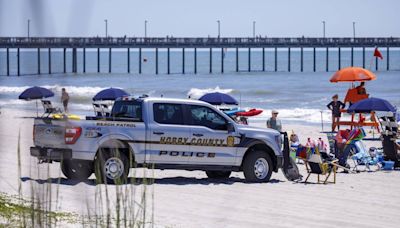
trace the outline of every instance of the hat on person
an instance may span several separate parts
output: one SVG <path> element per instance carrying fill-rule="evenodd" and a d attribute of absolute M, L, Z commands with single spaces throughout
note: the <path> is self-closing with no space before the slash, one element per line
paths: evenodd
<path fill-rule="evenodd" d="M 278 114 L 279 112 L 275 110 L 272 110 L 272 114 Z"/>

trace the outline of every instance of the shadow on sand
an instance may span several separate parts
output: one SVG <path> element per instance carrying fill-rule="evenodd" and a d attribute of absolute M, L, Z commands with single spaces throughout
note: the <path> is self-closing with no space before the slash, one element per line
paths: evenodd
<path fill-rule="evenodd" d="M 149 185 L 153 184 L 168 185 L 231 185 L 235 183 L 258 184 L 260 183 L 247 183 L 244 179 L 233 177 L 226 179 L 219 180 L 219 179 L 200 178 L 186 177 L 177 177 L 155 178 L 136 178 L 130 177 L 127 184 L 137 185 L 141 185 L 145 184 Z M 33 179 L 29 177 L 21 177 L 22 182 L 30 181 L 34 181 L 39 184 L 43 184 L 47 183 L 65 185 L 74 186 L 80 183 L 84 183 L 91 186 L 95 186 L 99 184 L 96 183 L 96 179 L 89 179 L 82 181 L 74 180 L 70 180 L 62 177 L 58 178 L 38 179 Z M 283 181 L 275 179 L 271 179 L 267 184 L 273 184 L 283 182 Z"/>

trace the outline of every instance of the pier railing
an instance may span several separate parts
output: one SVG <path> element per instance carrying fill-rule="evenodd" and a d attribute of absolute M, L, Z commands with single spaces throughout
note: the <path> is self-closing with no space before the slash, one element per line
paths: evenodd
<path fill-rule="evenodd" d="M 88 47 L 86 48 L 109 47 L 115 48 L 122 47 L 140 47 L 145 48 L 180 47 L 178 48 L 187 47 L 209 48 L 218 47 L 249 47 L 253 48 L 258 47 L 372 47 L 376 46 L 393 47 L 400 47 L 400 37 L 376 37 L 354 38 L 312 38 L 308 37 L 288 38 L 278 38 L 258 37 L 254 38 L 238 37 L 223 37 L 219 38 L 213 37 L 198 37 L 200 38 L 181 37 L 177 38 L 173 37 L 150 37 L 146 38 L 142 37 L 28 37 L 0 37 L 0 48 L 53 48 L 74 47 L 79 48 Z"/>

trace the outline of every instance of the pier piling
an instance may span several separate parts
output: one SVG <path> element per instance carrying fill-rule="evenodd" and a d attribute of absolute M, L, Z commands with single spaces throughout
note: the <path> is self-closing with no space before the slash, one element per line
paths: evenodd
<path fill-rule="evenodd" d="M 354 50 L 353 49 L 355 48 L 351 47 L 351 65 L 353 68 L 354 64 Z"/>
<path fill-rule="evenodd" d="M 86 48 L 83 48 L 83 73 L 86 73 Z"/>
<path fill-rule="evenodd" d="M 209 55 L 209 59 L 210 63 L 209 64 L 209 72 L 211 75 L 212 71 L 212 48 L 210 48 Z"/>
<path fill-rule="evenodd" d="M 362 63 L 363 61 L 362 65 L 364 69 L 365 67 L 365 47 L 363 47 L 362 50 Z"/>
<path fill-rule="evenodd" d="M 158 73 L 158 48 L 156 48 L 155 51 L 155 65 L 156 63 L 155 69 L 157 75 Z"/>
<path fill-rule="evenodd" d="M 112 50 L 113 49 L 109 48 L 109 73 L 113 72 L 112 71 Z"/>
<path fill-rule="evenodd" d="M 52 73 L 51 68 L 51 48 L 48 48 L 48 73 L 51 74 Z"/>
<path fill-rule="evenodd" d="M 182 74 L 185 74 L 185 48 L 182 48 Z"/>
<path fill-rule="evenodd" d="M 265 69 L 265 48 L 262 48 L 262 70 L 264 73 Z"/>
<path fill-rule="evenodd" d="M 130 72 L 130 48 L 127 48 L 127 71 L 129 75 Z"/>
<path fill-rule="evenodd" d="M 100 73 L 100 48 L 98 48 L 97 51 L 97 72 Z"/>
<path fill-rule="evenodd" d="M 303 47 L 299 48 L 301 49 L 300 52 L 301 56 L 300 54 L 300 61 L 301 67 L 300 65 L 301 69 L 301 72 L 303 72 Z"/>
<path fill-rule="evenodd" d="M 326 72 L 330 71 L 329 70 L 329 49 L 327 46 L 326 51 Z"/>
<path fill-rule="evenodd" d="M 224 48 L 221 48 L 221 73 L 224 73 Z"/>
<path fill-rule="evenodd" d="M 139 48 L 139 53 L 138 57 L 139 63 L 138 61 L 139 65 L 139 74 L 143 73 L 142 72 L 142 50 L 143 49 Z"/>
<path fill-rule="evenodd" d="M 40 57 L 41 59 L 40 52 L 40 48 L 38 48 L 37 51 L 37 61 L 38 69 L 37 67 L 38 73 L 39 74 L 41 74 Z"/>
<path fill-rule="evenodd" d="M 251 48 L 248 48 L 248 72 L 251 72 Z"/>
<path fill-rule="evenodd" d="M 239 72 L 239 48 L 236 48 L 236 72 Z"/>
<path fill-rule="evenodd" d="M 289 46 L 288 51 L 288 72 L 292 71 L 291 70 L 291 49 Z"/>
<path fill-rule="evenodd" d="M 194 73 L 197 74 L 197 48 L 194 48 Z"/>
<path fill-rule="evenodd" d="M 313 51 L 313 72 L 316 72 L 316 49 L 314 46 Z"/>
<path fill-rule="evenodd" d="M 389 64 L 390 64 L 389 57 L 390 56 L 389 51 L 389 47 L 387 47 L 387 59 L 386 57 L 387 63 L 387 71 L 391 70 L 390 69 Z"/>
<path fill-rule="evenodd" d="M 275 53 L 274 51 L 275 57 L 275 62 L 274 60 L 275 68 L 275 72 L 277 72 L 277 47 L 275 47 Z"/>
<path fill-rule="evenodd" d="M 341 49 L 339 46 L 338 51 L 338 70 L 342 69 L 341 68 Z"/>
<path fill-rule="evenodd" d="M 73 73 L 77 73 L 77 48 L 73 48 L 72 51 L 72 71 Z"/>
<path fill-rule="evenodd" d="M 63 72 L 66 73 L 66 48 L 64 48 L 63 51 Z"/>
<path fill-rule="evenodd" d="M 17 48 L 17 75 L 20 76 L 20 48 Z"/>
<path fill-rule="evenodd" d="M 7 71 L 7 76 L 10 76 L 10 71 L 9 62 L 10 64 L 9 57 L 9 48 L 6 48 L 6 57 Z"/>

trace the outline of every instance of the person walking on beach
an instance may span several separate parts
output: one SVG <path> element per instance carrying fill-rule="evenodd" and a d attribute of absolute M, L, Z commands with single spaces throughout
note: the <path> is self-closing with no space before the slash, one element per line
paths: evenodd
<path fill-rule="evenodd" d="M 277 118 L 278 114 L 278 111 L 274 110 L 272 112 L 272 116 L 267 121 L 267 127 L 270 128 L 274 129 L 280 132 L 281 132 L 282 128 L 282 125 L 280 119 Z"/>
<path fill-rule="evenodd" d="M 341 111 L 339 111 L 345 107 L 345 104 L 342 102 L 338 100 L 338 95 L 336 94 L 332 97 L 332 101 L 326 106 L 332 111 L 332 132 L 334 132 L 335 128 L 335 123 L 339 122 L 340 120 L 341 115 Z M 338 125 L 338 129 L 339 131 L 339 127 Z"/>
<path fill-rule="evenodd" d="M 65 111 L 67 114 L 68 110 L 69 94 L 67 93 L 65 88 L 62 88 L 61 101 L 63 105 L 64 109 L 64 113 Z"/>

